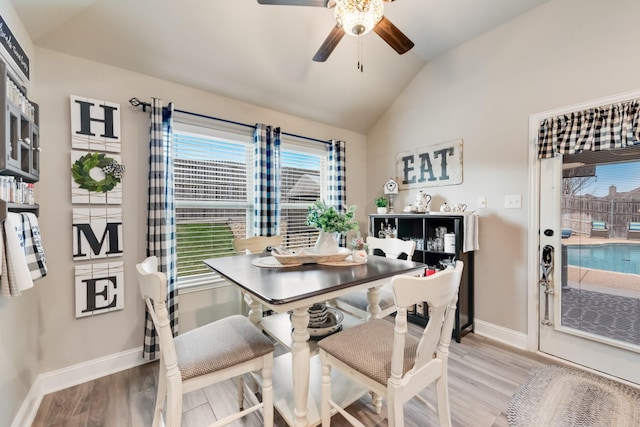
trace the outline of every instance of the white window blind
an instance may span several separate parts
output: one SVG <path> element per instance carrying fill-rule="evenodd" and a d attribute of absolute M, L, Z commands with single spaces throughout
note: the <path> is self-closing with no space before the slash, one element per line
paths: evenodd
<path fill-rule="evenodd" d="M 218 277 L 203 263 L 204 259 L 235 254 L 232 244 L 233 237 L 245 237 L 252 220 L 253 163 L 251 146 L 245 142 L 241 142 L 200 134 L 176 130 L 174 134 L 174 169 L 176 212 L 176 228 L 178 264 L 177 269 L 179 286 L 210 283 Z"/>
<path fill-rule="evenodd" d="M 280 229 L 283 236 L 283 244 L 289 247 L 309 247 L 314 245 L 318 235 L 317 229 L 305 225 L 307 211 L 310 204 L 322 198 L 324 192 L 326 155 L 324 150 L 310 150 L 302 151 L 294 145 L 283 143 L 281 154 L 281 216 Z"/>

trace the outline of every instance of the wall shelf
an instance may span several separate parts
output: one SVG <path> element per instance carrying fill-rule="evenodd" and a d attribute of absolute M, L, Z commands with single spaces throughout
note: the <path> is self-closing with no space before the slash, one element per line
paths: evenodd
<path fill-rule="evenodd" d="M 5 63 L 0 60 L 0 100 L 5 107 L 0 109 L 0 135 L 4 137 L 4 142 L 0 144 L 0 174 L 14 176 L 28 182 L 37 182 L 39 178 L 40 162 L 39 117 L 39 106 L 28 99 L 25 90 L 17 79 L 10 74 Z"/>

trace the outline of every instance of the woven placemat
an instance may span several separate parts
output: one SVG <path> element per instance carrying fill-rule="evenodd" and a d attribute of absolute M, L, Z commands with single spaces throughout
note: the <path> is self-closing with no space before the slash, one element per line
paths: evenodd
<path fill-rule="evenodd" d="M 534 369 L 529 373 L 529 377 L 514 395 L 507 409 L 507 419 L 510 427 L 629 427 L 640 426 L 640 392 L 624 385 L 588 372 L 566 367 L 552 365 Z"/>

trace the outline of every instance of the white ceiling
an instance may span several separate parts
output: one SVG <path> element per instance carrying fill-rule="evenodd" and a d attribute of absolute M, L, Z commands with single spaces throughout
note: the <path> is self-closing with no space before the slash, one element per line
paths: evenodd
<path fill-rule="evenodd" d="M 365 134 L 427 62 L 440 54 L 508 21 L 549 0 L 402 0 L 385 4 L 385 15 L 416 44 L 412 50 L 400 56 L 373 32 L 364 36 L 364 73 L 357 71 L 357 38 L 345 36 L 325 64 L 312 62 L 313 56 L 335 24 L 333 10 L 315 7 L 260 5 L 253 0 L 10 0 L 36 45 L 212 92 L 268 108 Z"/>

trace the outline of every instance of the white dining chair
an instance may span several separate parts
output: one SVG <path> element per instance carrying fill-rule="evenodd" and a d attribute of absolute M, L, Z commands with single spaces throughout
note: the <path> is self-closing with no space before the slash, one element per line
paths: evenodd
<path fill-rule="evenodd" d="M 272 426 L 274 414 L 271 372 L 273 363 L 274 344 L 256 328 L 246 317 L 239 315 L 230 316 L 173 337 L 170 325 L 166 303 L 167 296 L 166 275 L 158 270 L 157 258 L 153 256 L 136 265 L 140 293 L 148 309 L 159 338 L 160 358 L 158 387 L 152 427 L 163 425 L 170 427 L 178 427 L 181 423 L 183 394 L 235 377 L 238 385 L 238 397 L 239 411 L 223 418 L 210 425 L 210 427 L 226 425 L 252 412 L 262 409 L 264 426 Z M 244 399 L 242 375 L 255 371 L 261 371 L 262 381 L 262 402 L 244 410 L 243 406 Z M 166 401 L 166 416 L 162 419 Z"/>
<path fill-rule="evenodd" d="M 362 423 L 342 408 L 331 399 L 331 369 L 335 368 L 345 375 L 366 386 L 377 396 L 386 396 L 388 426 L 393 427 L 402 427 L 404 423 L 404 403 L 415 396 L 438 414 L 441 426 L 451 426 L 447 373 L 449 346 L 451 341 L 459 287 L 464 263 L 457 261 L 455 266 L 426 277 L 396 276 L 391 280 L 398 307 L 395 323 L 382 319 L 374 319 L 325 338 L 318 342 L 322 367 L 321 415 L 323 427 L 329 427 L 332 409 L 339 412 L 353 425 L 365 427 Z M 423 301 L 428 304 L 429 320 L 420 337 L 409 334 L 407 326 L 407 307 Z M 436 387 L 437 409 L 417 393 L 435 381 Z M 376 412 L 381 410 L 376 403 Z"/>
<path fill-rule="evenodd" d="M 370 236 L 366 240 L 369 251 L 369 255 L 377 255 L 393 258 L 407 259 L 411 260 L 415 250 L 415 241 L 411 240 L 403 240 L 395 238 L 378 238 Z M 370 314 L 368 310 L 369 303 L 368 291 L 366 290 L 360 290 L 335 298 L 331 303 L 339 309 L 354 315 L 365 320 L 369 318 Z M 396 312 L 396 306 L 389 281 L 379 289 L 380 300 L 379 304 L 380 308 L 379 319 Z"/>
<path fill-rule="evenodd" d="M 277 235 L 275 236 L 256 236 L 245 238 L 234 238 L 232 242 L 235 251 L 239 254 L 250 254 L 261 253 L 271 247 L 279 247 L 282 242 L 282 235 Z M 259 323 L 264 313 L 264 311 L 259 303 L 251 298 L 246 292 L 242 292 L 242 300 L 246 306 L 241 307 L 241 311 L 245 313 L 248 305 L 249 309 L 249 319 L 255 324 Z M 272 314 L 271 312 L 267 312 L 266 315 Z"/>

